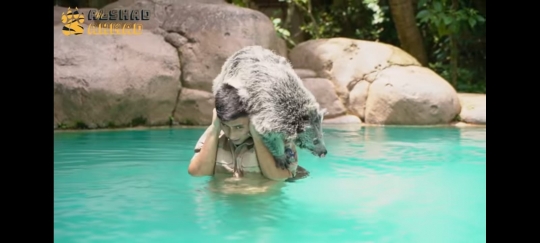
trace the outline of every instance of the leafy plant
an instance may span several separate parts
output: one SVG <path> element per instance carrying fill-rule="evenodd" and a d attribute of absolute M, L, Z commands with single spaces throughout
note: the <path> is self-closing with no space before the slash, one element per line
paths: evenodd
<path fill-rule="evenodd" d="M 478 23 L 484 23 L 486 19 L 482 16 L 474 9 L 466 7 L 458 7 L 464 3 L 462 3 L 458 0 L 418 0 L 418 9 L 420 9 L 416 16 L 420 23 L 426 24 L 433 34 L 436 43 L 443 42 L 448 40 L 449 44 L 449 49 L 450 55 L 444 55 L 445 57 L 449 57 L 451 75 L 449 79 L 455 88 L 458 84 L 459 68 L 458 60 L 460 52 L 458 42 L 459 42 L 458 37 L 464 30 L 474 30 Z"/>
<path fill-rule="evenodd" d="M 281 18 L 271 18 L 272 22 L 277 33 L 279 37 L 283 39 L 288 42 L 290 46 L 294 47 L 296 44 L 292 38 L 291 37 L 290 31 L 285 28 L 284 28 L 281 26 L 282 22 Z"/>

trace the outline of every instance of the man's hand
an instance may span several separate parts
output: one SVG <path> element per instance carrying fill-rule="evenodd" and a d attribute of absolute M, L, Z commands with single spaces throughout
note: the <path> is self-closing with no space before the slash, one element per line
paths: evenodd
<path fill-rule="evenodd" d="M 208 127 L 203 136 L 205 136 L 203 146 L 196 153 L 192 158 L 189 165 L 188 169 L 188 173 L 193 176 L 205 176 L 214 174 L 215 164 L 216 159 L 219 140 L 219 136 L 221 132 L 221 122 L 217 115 L 215 108 L 213 111 L 213 117 L 212 124 Z"/>
<path fill-rule="evenodd" d="M 249 125 L 249 127 L 250 135 L 255 138 L 260 138 L 260 134 L 259 133 L 255 128 L 252 122 L 250 120 Z"/>
<path fill-rule="evenodd" d="M 220 132 L 221 130 L 221 120 L 218 118 L 217 113 L 215 107 L 213 110 L 213 116 L 212 121 L 213 131 L 217 131 Z"/>

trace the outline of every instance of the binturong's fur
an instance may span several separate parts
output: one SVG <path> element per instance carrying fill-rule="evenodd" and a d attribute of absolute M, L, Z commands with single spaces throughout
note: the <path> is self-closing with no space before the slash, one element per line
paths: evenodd
<path fill-rule="evenodd" d="M 321 126 L 326 109 L 321 109 L 312 93 L 305 88 L 301 79 L 297 76 L 288 60 L 260 46 L 248 46 L 238 51 L 229 57 L 224 64 L 220 74 L 213 80 L 213 90 L 214 96 L 219 89 L 232 87 L 238 90 L 239 96 L 246 109 L 255 128 L 262 136 L 265 144 L 273 155 L 279 168 L 287 168 L 294 158 L 289 149 L 294 142 L 298 148 L 310 150 L 314 156 L 323 157 L 327 154 Z"/>

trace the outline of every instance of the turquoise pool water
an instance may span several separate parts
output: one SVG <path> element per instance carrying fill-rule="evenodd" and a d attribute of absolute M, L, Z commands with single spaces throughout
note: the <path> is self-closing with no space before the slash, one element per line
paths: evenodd
<path fill-rule="evenodd" d="M 210 178 L 193 178 L 186 173 L 195 142 L 204 129 L 175 129 L 54 133 L 54 236 L 55 242 L 254 242 L 364 242 L 437 243 L 486 242 L 486 128 L 359 127 L 325 128 L 325 137 L 329 152 L 327 158 L 319 159 L 304 151 L 300 152 L 301 165 L 311 171 L 309 177 L 260 195 L 238 195 L 221 193 L 210 190 Z"/>

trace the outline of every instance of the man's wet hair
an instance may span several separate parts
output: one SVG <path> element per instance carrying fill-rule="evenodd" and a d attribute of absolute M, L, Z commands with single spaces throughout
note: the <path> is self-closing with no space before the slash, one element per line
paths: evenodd
<path fill-rule="evenodd" d="M 215 96 L 215 104 L 216 112 L 218 117 L 221 121 L 225 122 L 237 119 L 243 117 L 247 117 L 248 115 L 247 110 L 243 109 L 244 105 L 241 101 L 238 94 L 238 90 L 232 86 L 228 84 L 224 84 L 220 90 L 218 90 Z"/>

